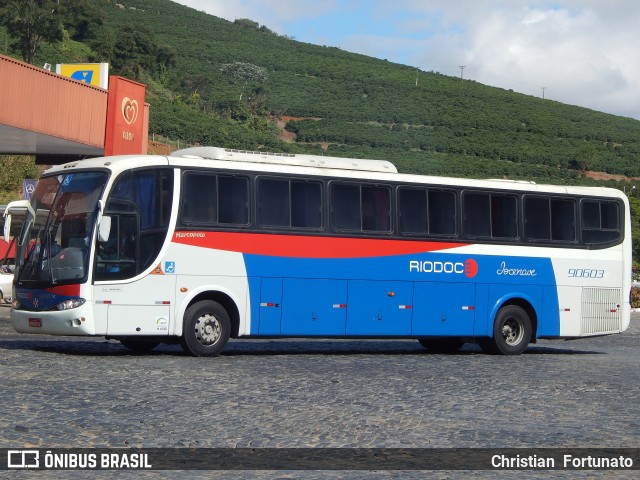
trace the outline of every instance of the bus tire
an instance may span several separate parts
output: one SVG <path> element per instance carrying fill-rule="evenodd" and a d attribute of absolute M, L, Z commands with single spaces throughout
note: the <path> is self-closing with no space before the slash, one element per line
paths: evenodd
<path fill-rule="evenodd" d="M 493 336 L 491 339 L 481 339 L 479 343 L 482 349 L 486 352 L 505 355 L 518 355 L 524 352 L 531 340 L 532 329 L 531 320 L 527 312 L 522 308 L 516 305 L 508 305 L 501 308 L 498 312 L 494 321 Z"/>
<path fill-rule="evenodd" d="M 418 339 L 420 344 L 429 351 L 435 353 L 453 353 L 459 350 L 465 343 L 464 341 L 456 337 L 441 337 L 439 338 L 422 338 Z"/>
<path fill-rule="evenodd" d="M 230 335 L 230 321 L 228 313 L 224 307 L 217 302 L 210 300 L 204 300 L 196 303 L 187 308 L 184 318 L 184 322 L 183 335 L 181 340 L 181 344 L 184 350 L 194 356 L 216 356 L 221 352 L 228 342 Z"/>

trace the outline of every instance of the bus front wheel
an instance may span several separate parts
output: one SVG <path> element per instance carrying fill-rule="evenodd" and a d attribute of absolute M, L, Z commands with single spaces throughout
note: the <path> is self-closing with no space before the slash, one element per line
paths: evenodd
<path fill-rule="evenodd" d="M 221 352 L 228 342 L 230 335 L 230 321 L 229 316 L 225 308 L 217 302 L 210 300 L 205 300 L 196 303 L 188 308 L 185 313 L 183 334 L 181 344 L 185 351 L 195 356 L 216 356 Z"/>
<path fill-rule="evenodd" d="M 527 312 L 522 308 L 516 305 L 508 305 L 501 308 L 498 312 L 494 321 L 493 338 L 479 339 L 479 344 L 483 350 L 490 353 L 508 355 L 518 355 L 524 352 L 530 342 L 532 331 L 531 320 Z"/>

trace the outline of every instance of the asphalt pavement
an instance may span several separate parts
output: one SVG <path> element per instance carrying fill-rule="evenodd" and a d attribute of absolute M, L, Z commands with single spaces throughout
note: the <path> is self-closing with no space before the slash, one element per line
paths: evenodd
<path fill-rule="evenodd" d="M 160 447 L 183 448 L 289 448 L 312 447 L 367 448 L 449 448 L 576 447 L 619 448 L 640 446 L 640 314 L 633 313 L 630 328 L 622 334 L 572 341 L 540 341 L 518 357 L 484 355 L 476 345 L 467 345 L 457 354 L 431 354 L 413 340 L 233 340 L 218 358 L 197 358 L 186 355 L 179 346 L 162 346 L 148 354 L 134 354 L 116 342 L 98 338 L 16 334 L 9 323 L 7 307 L 0 307 L 0 448 Z M 424 472 L 333 472 L 331 478 L 425 478 Z M 327 478 L 328 472 L 252 472 L 249 478 Z M 165 478 L 162 472 L 144 472 L 145 478 Z M 536 472 L 511 472 L 521 478 L 534 478 Z M 228 472 L 219 478 L 248 478 L 240 473 Z M 470 472 L 465 477 L 485 478 L 487 472 Z M 616 472 L 617 478 L 634 478 L 626 473 Z M 452 476 L 438 471 L 435 478 L 448 478 Z M 62 478 L 73 476 L 71 472 L 63 472 Z M 580 473 L 591 479 L 592 472 Z"/>

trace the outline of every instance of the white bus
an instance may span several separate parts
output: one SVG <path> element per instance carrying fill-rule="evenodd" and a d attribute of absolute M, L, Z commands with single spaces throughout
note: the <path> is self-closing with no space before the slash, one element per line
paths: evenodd
<path fill-rule="evenodd" d="M 6 207 L 5 234 L 25 215 L 19 237 L 11 319 L 15 329 L 22 333 L 106 336 L 136 350 L 150 349 L 161 343 L 180 342 L 186 351 L 197 356 L 216 356 L 231 338 L 297 337 L 352 338 L 413 338 L 431 351 L 454 352 L 466 342 L 477 342 L 487 353 L 518 354 L 540 338 L 574 338 L 623 332 L 630 322 L 631 243 L 629 205 L 625 194 L 615 189 L 540 185 L 529 182 L 448 178 L 399 174 L 390 162 L 198 147 L 179 151 L 169 156 L 125 156 L 85 160 L 53 167 L 41 176 L 31 202 L 13 202 Z"/>

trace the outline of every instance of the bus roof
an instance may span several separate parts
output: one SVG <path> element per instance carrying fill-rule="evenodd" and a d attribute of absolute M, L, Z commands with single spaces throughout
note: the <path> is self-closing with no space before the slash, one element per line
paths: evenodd
<path fill-rule="evenodd" d="M 515 191 L 614 197 L 626 200 L 626 195 L 620 190 L 607 187 L 598 187 L 540 184 L 528 181 L 499 179 L 478 179 L 398 173 L 394 165 L 388 161 L 359 159 L 298 154 L 258 152 L 210 147 L 195 147 L 176 151 L 169 156 L 136 154 L 86 159 L 54 166 L 43 173 L 46 175 L 70 173 L 74 170 L 86 169 L 107 168 L 117 173 L 129 169 L 164 165 L 223 168 L 271 172 L 322 175 L 377 181 L 438 185 L 444 187 L 480 188 Z"/>
<path fill-rule="evenodd" d="M 394 173 L 398 173 L 396 168 L 391 162 L 380 160 L 369 160 L 300 154 L 277 153 L 218 148 L 220 147 L 193 147 L 172 152 L 171 156 L 178 157 L 196 157 L 207 159 L 241 162 L 279 164 L 284 165 L 351 170 Z"/>

